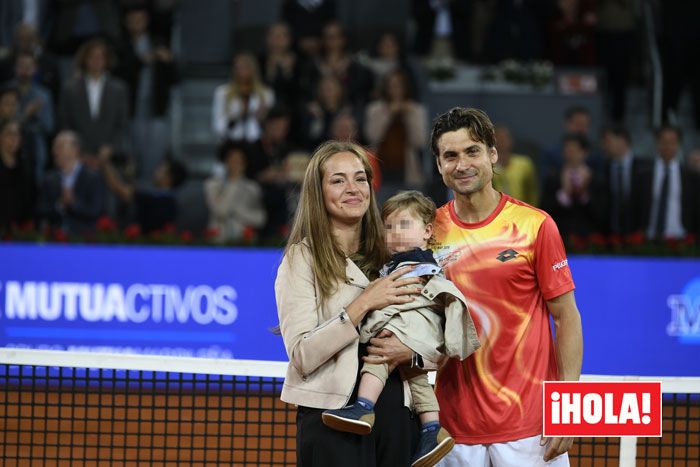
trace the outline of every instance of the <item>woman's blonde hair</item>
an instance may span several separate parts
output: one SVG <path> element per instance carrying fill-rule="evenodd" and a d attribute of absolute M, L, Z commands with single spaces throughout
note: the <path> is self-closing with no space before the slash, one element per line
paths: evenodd
<path fill-rule="evenodd" d="M 388 252 L 385 245 L 383 226 L 372 186 L 373 172 L 365 149 L 356 143 L 337 141 L 329 141 L 320 145 L 315 151 L 307 167 L 301 187 L 301 194 L 285 252 L 286 255 L 292 246 L 306 239 L 311 249 L 312 267 L 317 282 L 320 288 L 320 297 L 322 301 L 333 293 L 338 282 L 346 280 L 346 257 L 335 240 L 332 231 L 330 218 L 325 206 L 323 195 L 323 178 L 326 162 L 333 156 L 342 152 L 352 153 L 361 161 L 367 175 L 370 192 L 370 201 L 368 209 L 361 221 L 360 242 L 359 251 L 352 258 L 369 278 L 376 277 L 378 269 L 388 260 Z"/>
<path fill-rule="evenodd" d="M 247 52 L 241 52 L 234 57 L 232 64 L 231 78 L 227 86 L 226 101 L 229 102 L 240 95 L 239 87 L 236 81 L 235 70 L 235 65 L 238 60 L 243 61 L 251 69 L 252 79 L 252 94 L 261 95 L 265 92 L 265 86 L 261 79 L 258 65 L 253 55 Z"/>

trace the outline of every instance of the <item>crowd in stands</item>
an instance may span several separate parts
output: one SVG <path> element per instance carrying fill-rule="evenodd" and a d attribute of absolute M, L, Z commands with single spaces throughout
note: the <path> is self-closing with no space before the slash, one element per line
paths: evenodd
<path fill-rule="evenodd" d="M 650 239 L 697 239 L 700 228 L 700 150 L 683 155 L 681 130 L 675 126 L 680 88 L 687 80 L 700 103 L 698 66 L 687 61 L 699 46 L 696 29 L 678 6 L 687 2 L 668 0 L 659 5 L 660 46 L 665 70 L 679 70 L 664 91 L 665 126 L 656 129 L 656 145 L 643 154 L 632 154 L 632 137 L 624 126 L 625 94 L 632 78 L 640 28 L 639 11 L 634 0 L 411 0 L 415 35 L 412 45 L 392 31 L 381 34 L 370 53 L 357 53 L 337 15 L 336 0 L 285 0 L 277 18 L 272 18 L 261 50 L 237 50 L 231 61 L 229 79 L 214 90 L 211 109 L 211 136 L 218 146 L 218 164 L 201 186 L 208 213 L 207 236 L 216 243 L 236 243 L 248 238 L 277 239 L 284 237 L 296 204 L 298 186 L 313 148 L 326 139 L 354 140 L 370 147 L 377 176 L 374 182 L 381 201 L 401 189 L 428 189 L 435 176 L 427 143 L 430 116 L 421 98 L 421 67 L 431 60 L 449 59 L 470 63 L 493 63 L 506 58 L 522 60 L 549 59 L 556 66 L 596 66 L 607 72 L 606 127 L 592 129 L 589 111 L 583 107 L 568 109 L 561 129 L 552 128 L 552 145 L 535 154 L 517 154 L 518 143 L 507 126 L 497 125 L 496 188 L 552 213 L 564 237 L 596 235 L 641 235 Z M 99 0 L 36 2 L 10 1 L 0 4 L 0 237 L 11 238 L 20 229 L 59 230 L 69 237 L 89 239 L 105 216 L 120 227 L 136 225 L 143 234 L 175 228 L 183 210 L 200 208 L 178 203 L 177 190 L 191 175 L 184 164 L 173 157 L 168 124 L 172 89 L 179 82 L 179 69 L 170 44 L 178 3 L 174 0 Z"/>

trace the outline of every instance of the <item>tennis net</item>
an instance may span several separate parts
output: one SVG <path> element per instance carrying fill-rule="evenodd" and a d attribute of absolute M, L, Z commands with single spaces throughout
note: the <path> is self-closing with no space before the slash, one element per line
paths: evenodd
<path fill-rule="evenodd" d="M 242 360 L 223 360 L 135 355 L 117 355 L 0 348 L 0 464 L 8 466 L 45 464 L 96 465 L 161 465 L 171 464 L 295 465 L 295 408 L 279 401 L 286 363 Z M 581 438 L 570 453 L 572 466 L 657 466 L 698 465 L 700 461 L 700 378 L 649 378 L 625 377 L 626 380 L 662 380 L 664 395 L 663 438 Z M 601 381 L 623 379 L 609 376 L 585 376 L 581 379 Z"/>

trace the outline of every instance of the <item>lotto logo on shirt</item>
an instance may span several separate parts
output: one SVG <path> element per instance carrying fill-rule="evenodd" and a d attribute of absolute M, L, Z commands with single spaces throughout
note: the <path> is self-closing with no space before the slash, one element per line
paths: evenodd
<path fill-rule="evenodd" d="M 575 382 L 545 381 L 543 393 L 543 436 L 584 436 L 588 437 L 623 436 L 637 436 L 658 437 L 662 435 L 662 417 L 661 382 Z"/>

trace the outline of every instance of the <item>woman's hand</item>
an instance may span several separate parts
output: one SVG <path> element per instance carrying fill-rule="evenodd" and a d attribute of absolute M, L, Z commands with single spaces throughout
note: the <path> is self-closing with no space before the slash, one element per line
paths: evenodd
<path fill-rule="evenodd" d="M 416 266 L 407 266 L 399 269 L 384 277 L 375 280 L 370 283 L 362 294 L 346 307 L 346 312 L 356 327 L 369 311 L 383 308 L 391 305 L 409 303 L 415 299 L 412 295 L 419 294 L 423 287 L 405 287 L 420 283 L 420 277 L 399 278 L 404 274 L 414 269 Z"/>
<path fill-rule="evenodd" d="M 391 331 L 384 329 L 371 339 L 367 348 L 368 356 L 363 357 L 364 362 L 379 364 L 386 363 L 389 367 L 389 372 L 398 366 L 410 362 L 413 355 L 413 351 L 402 343 Z"/>

